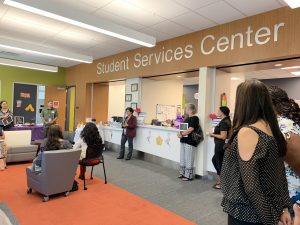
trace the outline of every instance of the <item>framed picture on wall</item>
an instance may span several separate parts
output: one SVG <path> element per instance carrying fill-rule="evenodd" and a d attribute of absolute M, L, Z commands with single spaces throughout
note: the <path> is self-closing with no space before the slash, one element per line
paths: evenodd
<path fill-rule="evenodd" d="M 131 84 L 131 92 L 137 92 L 138 90 L 138 83 L 133 83 L 135 84 Z"/>
<path fill-rule="evenodd" d="M 132 94 L 126 94 L 125 97 L 125 101 L 127 102 L 131 102 L 132 100 Z"/>
<path fill-rule="evenodd" d="M 54 108 L 58 109 L 59 107 L 59 101 L 53 101 L 53 108 Z"/>
<path fill-rule="evenodd" d="M 220 101 L 220 106 L 223 107 L 223 106 L 227 106 L 227 97 L 226 93 L 222 93 L 220 97 L 221 103 Z"/>
<path fill-rule="evenodd" d="M 137 109 L 137 103 L 131 103 L 131 109 L 132 107 L 134 111 L 135 110 Z"/>

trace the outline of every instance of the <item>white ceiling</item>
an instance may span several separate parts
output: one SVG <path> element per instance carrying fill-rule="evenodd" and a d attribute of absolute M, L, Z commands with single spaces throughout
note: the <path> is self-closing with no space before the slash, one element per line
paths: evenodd
<path fill-rule="evenodd" d="M 291 70 L 273 69 L 269 69 L 271 70 L 265 70 L 246 72 L 245 75 L 246 79 L 257 79 L 261 80 L 268 79 L 273 79 L 288 78 L 292 78 L 299 77 L 294 75 L 293 74 L 289 72 L 291 72 Z"/>
<path fill-rule="evenodd" d="M 54 4 L 59 4 L 67 10 L 75 9 L 98 17 L 100 19 L 105 19 L 156 37 L 158 42 L 206 28 L 211 27 L 228 22 L 267 11 L 286 6 L 281 0 L 75 0 L 56 0 L 56 3 L 52 0 Z M 0 37 L 58 49 L 70 51 L 91 56 L 95 59 L 140 47 L 139 45 L 134 44 L 104 35 L 91 31 L 86 30 L 70 25 L 0 4 Z M 21 51 L 16 54 L 6 53 L 0 48 L 0 57 L 9 58 L 64 67 L 68 67 L 78 64 L 77 62 L 25 54 Z"/>

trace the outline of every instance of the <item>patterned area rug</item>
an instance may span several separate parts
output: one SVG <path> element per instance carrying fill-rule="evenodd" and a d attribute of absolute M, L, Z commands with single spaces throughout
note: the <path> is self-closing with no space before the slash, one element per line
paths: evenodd
<path fill-rule="evenodd" d="M 3 225 L 19 225 L 19 224 L 16 218 L 12 213 L 6 204 L 2 202 L 0 202 L 0 224 Z"/>

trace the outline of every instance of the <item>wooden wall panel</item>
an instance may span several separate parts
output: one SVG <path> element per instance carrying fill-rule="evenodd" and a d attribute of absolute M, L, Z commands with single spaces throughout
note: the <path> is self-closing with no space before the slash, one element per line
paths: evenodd
<path fill-rule="evenodd" d="M 94 89 L 93 102 L 93 109 L 92 116 L 97 119 L 95 120 L 98 122 L 103 121 L 103 122 L 107 121 L 108 113 L 108 106 L 109 90 L 109 86 L 106 84 L 94 84 L 93 91 Z"/>

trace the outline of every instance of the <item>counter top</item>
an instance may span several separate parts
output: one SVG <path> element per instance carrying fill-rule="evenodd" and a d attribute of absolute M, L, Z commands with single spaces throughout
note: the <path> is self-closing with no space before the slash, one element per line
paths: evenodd
<path fill-rule="evenodd" d="M 140 125 L 136 128 L 144 128 L 151 129 L 160 130 L 172 132 L 178 132 L 178 129 L 171 127 L 160 126 L 146 125 Z M 103 129 L 118 130 L 120 130 L 121 132 L 122 128 L 120 128 L 107 126 L 103 126 Z"/>

